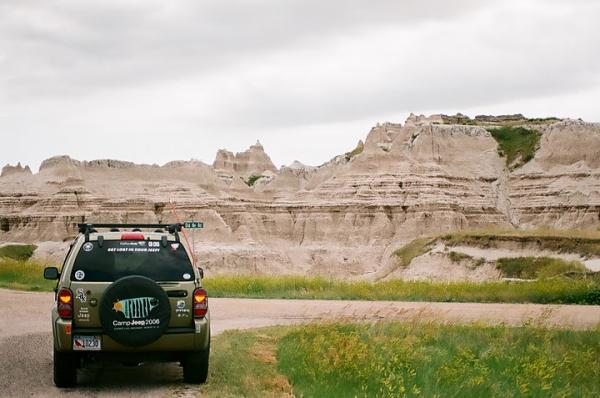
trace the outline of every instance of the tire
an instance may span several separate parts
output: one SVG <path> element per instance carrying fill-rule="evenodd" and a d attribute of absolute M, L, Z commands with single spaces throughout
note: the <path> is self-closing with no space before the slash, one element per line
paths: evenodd
<path fill-rule="evenodd" d="M 53 362 L 53 374 L 54 384 L 59 388 L 66 388 L 75 386 L 77 381 L 77 358 L 72 352 L 60 352 L 54 351 Z"/>
<path fill-rule="evenodd" d="M 210 343 L 206 350 L 202 351 L 189 353 L 182 364 L 183 368 L 183 378 L 185 383 L 202 384 L 206 382 L 208 376 L 210 345 Z"/>
<path fill-rule="evenodd" d="M 169 299 L 165 291 L 153 280 L 142 276 L 133 275 L 118 279 L 108 287 L 100 301 L 99 312 L 100 320 L 104 333 L 120 344 L 130 347 L 140 347 L 151 343 L 159 339 L 167 328 L 171 318 L 171 311 Z"/>

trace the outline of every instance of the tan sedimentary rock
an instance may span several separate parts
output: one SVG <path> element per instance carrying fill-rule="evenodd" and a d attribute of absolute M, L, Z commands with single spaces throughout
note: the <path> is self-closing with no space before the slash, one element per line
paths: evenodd
<path fill-rule="evenodd" d="M 317 168 L 305 166 L 298 162 L 278 170 L 258 143 L 246 151 L 236 154 L 220 149 L 212 166 L 196 161 L 174 161 L 163 166 L 143 165 L 111 160 L 80 161 L 64 156 L 45 160 L 37 174 L 4 173 L 0 179 L 0 241 L 60 241 L 74 235 L 76 222 L 174 222 L 170 202 L 174 203 L 181 219 L 200 219 L 207 227 L 195 235 L 200 261 L 210 272 L 286 273 L 320 274 L 351 278 L 370 277 L 389 264 L 392 252 L 402 244 L 420 235 L 492 225 L 508 228 L 546 225 L 565 228 L 596 228 L 600 222 L 600 125 L 571 120 L 540 126 L 541 142 L 534 159 L 522 167 L 509 172 L 491 134 L 480 126 L 447 124 L 441 114 L 430 117 L 412 116 L 405 125 L 390 123 L 379 124 L 368 133 L 361 151 L 352 151 L 352 156 L 343 153 Z M 409 271 L 419 276 L 416 265 Z"/>
<path fill-rule="evenodd" d="M 250 146 L 246 151 L 234 154 L 226 150 L 219 150 L 213 164 L 214 169 L 220 174 L 231 175 L 235 174 L 244 177 L 248 177 L 254 175 L 260 175 L 267 171 L 277 172 L 277 170 L 270 158 L 265 152 L 263 147 L 258 140 L 255 145 Z"/>
<path fill-rule="evenodd" d="M 9 164 L 5 165 L 2 169 L 0 176 L 1 177 L 18 174 L 19 175 L 30 175 L 32 174 L 31 170 L 27 164 L 24 168 L 20 162 L 15 166 L 13 166 Z"/>

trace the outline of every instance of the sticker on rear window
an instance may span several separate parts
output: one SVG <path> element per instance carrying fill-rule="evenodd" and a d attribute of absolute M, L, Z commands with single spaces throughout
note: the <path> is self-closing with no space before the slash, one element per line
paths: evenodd
<path fill-rule="evenodd" d="M 179 243 L 174 243 L 170 245 L 172 250 L 175 251 L 178 249 L 179 245 Z"/>
<path fill-rule="evenodd" d="M 181 276 L 183 276 L 183 279 L 188 280 L 192 277 L 191 276 L 189 273 L 185 273 Z"/>
<path fill-rule="evenodd" d="M 90 242 L 86 242 L 82 247 L 82 249 L 86 252 L 90 252 L 93 248 L 93 244 Z"/>
<path fill-rule="evenodd" d="M 81 270 L 77 270 L 74 274 L 75 279 L 79 281 L 83 280 L 85 277 L 85 272 Z"/>

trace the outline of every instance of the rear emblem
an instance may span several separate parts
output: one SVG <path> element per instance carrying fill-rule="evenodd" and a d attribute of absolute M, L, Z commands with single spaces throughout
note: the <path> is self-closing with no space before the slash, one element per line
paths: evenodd
<path fill-rule="evenodd" d="M 130 299 L 118 300 L 113 303 L 113 310 L 116 312 L 121 312 L 126 319 L 138 319 L 147 317 L 154 308 L 158 307 L 159 303 L 157 298 L 151 297 L 139 297 Z"/>
<path fill-rule="evenodd" d="M 83 280 L 85 277 L 85 272 L 82 270 L 77 270 L 74 275 L 75 279 L 79 281 Z"/>

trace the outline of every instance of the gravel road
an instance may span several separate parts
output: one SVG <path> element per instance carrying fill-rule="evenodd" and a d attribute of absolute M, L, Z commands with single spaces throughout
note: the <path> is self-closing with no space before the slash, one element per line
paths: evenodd
<path fill-rule="evenodd" d="M 131 396 L 160 397 L 169 396 L 173 397 L 196 396 L 197 387 L 184 384 L 181 380 L 181 369 L 175 364 L 148 364 L 133 369 L 116 365 L 112 368 L 92 368 L 81 371 L 77 389 L 57 390 L 52 383 L 52 348 L 50 311 L 54 303 L 52 294 L 22 292 L 0 289 L 0 396 L 31 397 L 53 397 L 57 396 L 80 397 L 124 397 Z M 378 302 L 350 301 L 226 299 L 210 299 L 213 336 L 225 330 L 304 322 L 325 319 L 377 320 L 390 319 L 408 319 L 433 320 L 451 323 L 464 323 L 479 321 L 495 324 L 501 323 L 518 325 L 532 320 L 548 326 L 580 329 L 593 328 L 600 324 L 600 306 L 509 304 Z"/>

